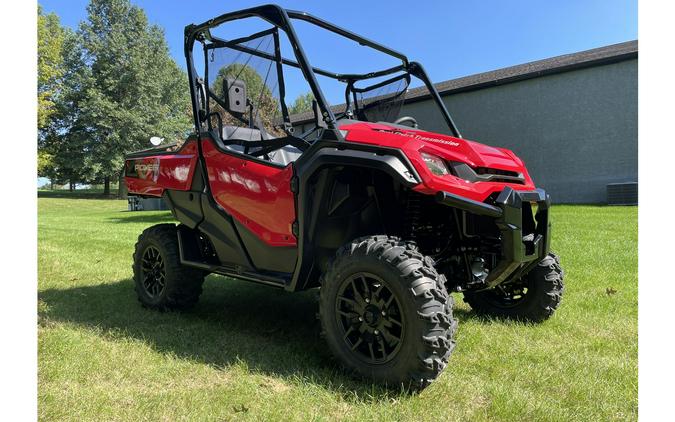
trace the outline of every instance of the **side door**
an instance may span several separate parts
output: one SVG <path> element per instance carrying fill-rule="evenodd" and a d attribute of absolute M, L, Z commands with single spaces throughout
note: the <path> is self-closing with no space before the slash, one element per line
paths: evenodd
<path fill-rule="evenodd" d="M 290 273 L 294 270 L 297 254 L 297 240 L 293 233 L 292 227 L 296 217 L 295 198 L 291 188 L 291 180 L 293 176 L 293 165 L 289 164 L 285 166 L 257 159 L 247 155 L 224 149 L 211 138 L 202 138 L 202 150 L 207 169 L 210 190 L 216 203 L 232 216 L 241 239 L 253 263 L 257 269 Z"/>

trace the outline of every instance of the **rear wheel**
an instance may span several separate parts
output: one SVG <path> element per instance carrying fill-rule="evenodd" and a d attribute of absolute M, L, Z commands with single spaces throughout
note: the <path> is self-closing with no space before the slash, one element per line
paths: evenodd
<path fill-rule="evenodd" d="M 542 260 L 527 274 L 520 279 L 505 285 L 501 285 L 491 290 L 479 292 L 465 292 L 464 301 L 469 304 L 475 312 L 482 315 L 522 320 L 534 322 L 540 322 L 551 317 L 560 304 L 564 290 L 563 279 L 563 271 L 558 257 L 551 253 Z"/>
<path fill-rule="evenodd" d="M 177 227 L 172 224 L 159 224 L 146 229 L 139 237 L 135 247 L 133 268 L 135 288 L 139 302 L 146 307 L 163 310 L 174 309 L 186 309 L 195 305 L 201 293 L 204 279 L 204 272 L 180 264 L 178 248 Z"/>
<path fill-rule="evenodd" d="M 439 375 L 446 365 L 455 345 L 454 336 L 457 324 L 452 315 L 453 302 L 445 288 L 445 277 L 436 272 L 431 259 L 419 253 L 414 245 L 389 236 L 371 236 L 358 239 L 342 247 L 322 278 L 320 293 L 320 316 L 323 332 L 330 349 L 343 365 L 361 375 L 390 384 L 402 384 L 424 387 Z"/>

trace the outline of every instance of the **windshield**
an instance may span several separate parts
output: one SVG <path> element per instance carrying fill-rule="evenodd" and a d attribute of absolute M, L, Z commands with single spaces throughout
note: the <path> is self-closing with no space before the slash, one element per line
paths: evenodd
<path fill-rule="evenodd" d="M 407 123 L 416 127 L 432 113 L 424 111 L 416 116 L 410 113 L 414 103 L 405 103 L 412 76 L 421 81 L 438 109 L 432 125 L 444 123 L 453 135 L 461 137 L 440 96 L 419 63 L 409 61 L 404 55 L 375 42 L 303 12 L 285 10 L 273 5 L 265 5 L 223 15 L 200 24 L 186 27 L 186 55 L 193 99 L 195 126 L 200 131 L 205 121 L 210 129 L 217 123 L 222 130 L 233 130 L 234 127 L 261 131 L 256 136 L 264 140 L 277 136 L 292 137 L 297 121 L 327 130 L 317 130 L 317 135 L 339 140 L 344 139 L 337 125 L 338 118 L 358 119 L 363 121 L 396 123 L 404 113 Z M 291 21 L 301 21 L 386 55 L 400 63 L 381 70 L 350 73 L 340 73 L 312 66 L 300 43 Z M 266 25 L 273 24 L 272 28 L 236 39 L 218 37 L 210 31 L 227 22 L 242 24 L 250 18 L 257 19 Z M 192 58 L 192 49 L 197 41 L 201 42 L 206 50 L 205 82 L 199 77 Z M 344 93 L 344 104 L 332 108 L 317 77 L 330 79 L 338 90 L 326 89 L 335 95 L 340 103 L 340 93 Z M 300 76 L 297 84 L 289 73 L 290 69 L 297 69 Z M 285 98 L 289 93 L 293 98 Z M 291 119 L 291 113 L 297 117 Z"/>
<path fill-rule="evenodd" d="M 399 116 L 402 105 L 403 106 L 410 79 L 408 74 L 404 74 L 364 88 L 352 87 L 356 116 L 360 120 L 372 122 L 394 122 Z"/>

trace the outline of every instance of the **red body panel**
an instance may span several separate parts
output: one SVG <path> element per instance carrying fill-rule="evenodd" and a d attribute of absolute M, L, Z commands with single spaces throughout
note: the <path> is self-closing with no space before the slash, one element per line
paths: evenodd
<path fill-rule="evenodd" d="M 348 131 L 346 141 L 401 149 L 409 159 L 421 177 L 423 182 L 413 189 L 421 193 L 434 194 L 439 191 L 444 191 L 477 201 L 485 201 L 493 192 L 500 192 L 506 185 L 516 190 L 531 190 L 535 188 L 523 162 L 507 149 L 492 147 L 463 139 L 414 129 L 404 129 L 383 124 L 359 122 L 340 126 L 340 129 Z M 525 178 L 524 184 L 489 182 L 470 182 L 451 175 L 437 176 L 431 173 L 422 159 L 420 152 L 432 154 L 450 161 L 464 162 L 472 167 L 483 167 L 520 172 Z"/>
<path fill-rule="evenodd" d="M 202 145 L 208 173 L 209 184 L 215 200 L 225 210 L 257 236 L 270 246 L 294 246 L 298 243 L 292 232 L 292 224 L 295 219 L 295 205 L 294 196 L 290 189 L 290 181 L 293 176 L 292 164 L 282 168 L 256 162 L 222 152 L 217 149 L 211 140 L 205 140 Z"/>
<path fill-rule="evenodd" d="M 430 194 L 443 191 L 481 202 L 495 192 L 501 192 L 506 185 L 516 190 L 530 191 L 535 188 L 523 162 L 510 151 L 502 148 L 497 148 L 462 139 L 415 129 L 405 129 L 384 124 L 360 122 L 342 125 L 340 129 L 347 131 L 346 141 L 401 149 L 420 175 L 422 182 L 412 189 L 421 193 Z M 202 148 L 207 168 L 209 183 L 215 202 L 269 246 L 295 246 L 298 242 L 292 232 L 292 224 L 296 217 L 295 202 L 290 183 L 293 173 L 292 165 L 281 168 L 220 151 L 211 139 L 204 139 Z M 153 196 L 161 196 L 165 190 L 190 190 L 198 154 L 196 140 L 191 139 L 175 154 L 161 154 L 127 160 L 126 182 L 131 193 Z M 524 174 L 524 183 L 470 182 L 452 175 L 438 176 L 431 173 L 421 157 L 421 151 L 449 160 L 463 162 L 474 168 L 481 167 L 513 171 Z"/>
<path fill-rule="evenodd" d="M 131 159 L 127 159 L 125 163 L 125 178 L 129 192 L 142 195 L 155 196 L 162 196 L 165 189 L 174 190 L 189 190 L 191 185 L 198 154 L 196 141 L 188 141 L 174 154 L 164 154 Z"/>

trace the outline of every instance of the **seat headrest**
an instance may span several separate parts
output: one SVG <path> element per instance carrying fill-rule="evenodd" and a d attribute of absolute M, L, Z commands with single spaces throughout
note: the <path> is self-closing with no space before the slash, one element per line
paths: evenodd
<path fill-rule="evenodd" d="M 223 132 L 222 136 L 223 140 L 229 140 L 234 139 L 246 141 L 259 141 L 263 139 L 262 136 L 261 131 L 257 129 L 251 128 L 232 126 L 223 126 Z"/>

